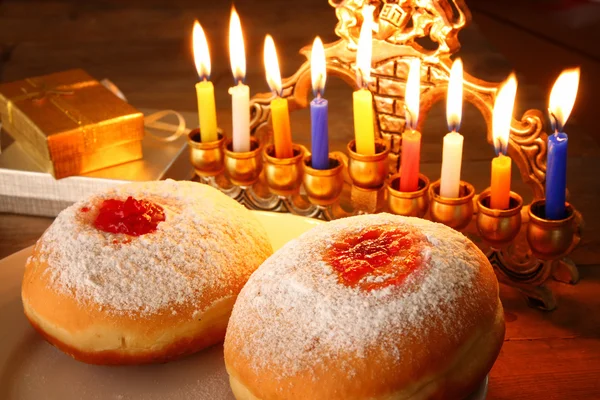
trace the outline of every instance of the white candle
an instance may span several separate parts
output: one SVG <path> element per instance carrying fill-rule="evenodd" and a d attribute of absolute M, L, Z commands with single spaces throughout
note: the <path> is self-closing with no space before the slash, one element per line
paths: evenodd
<path fill-rule="evenodd" d="M 230 22 L 229 40 L 230 60 L 232 72 L 237 85 L 229 89 L 229 93 L 232 97 L 232 144 L 234 152 L 245 152 L 250 151 L 250 127 L 249 86 L 242 84 L 246 73 L 245 49 L 240 20 L 238 15 L 233 7 Z"/>
<path fill-rule="evenodd" d="M 461 173 L 462 155 L 462 151 L 464 138 L 459 132 L 450 132 L 444 136 L 443 144 L 442 167 L 441 173 L 440 194 L 442 197 L 455 198 L 459 197 L 460 177 Z"/>
<path fill-rule="evenodd" d="M 249 86 L 245 85 L 240 81 L 236 86 L 229 88 L 229 93 L 232 97 L 232 136 L 233 152 L 245 152 L 250 151 L 250 122 L 249 91 Z"/>
<path fill-rule="evenodd" d="M 442 167 L 440 182 L 440 194 L 442 197 L 455 198 L 459 197 L 462 156 L 463 143 L 464 139 L 462 135 L 457 132 L 460 126 L 462 111 L 462 92 L 463 72 L 461 59 L 457 58 L 452 66 L 449 80 L 447 98 L 447 108 L 446 112 L 448 125 L 451 132 L 445 135 L 443 142 Z"/>

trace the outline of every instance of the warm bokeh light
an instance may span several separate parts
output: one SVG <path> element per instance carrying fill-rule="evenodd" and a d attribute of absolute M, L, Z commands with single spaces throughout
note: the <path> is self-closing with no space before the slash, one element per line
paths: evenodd
<path fill-rule="evenodd" d="M 515 101 L 517 86 L 517 81 L 515 75 L 511 74 L 499 91 L 496 98 L 493 111 L 493 120 L 492 125 L 493 143 L 497 154 L 507 154 L 509 136 Z"/>
<path fill-rule="evenodd" d="M 321 39 L 317 36 L 314 41 L 311 52 L 311 78 L 313 91 L 315 96 L 322 96 L 324 93 L 325 85 L 327 77 L 326 74 L 326 61 L 324 49 Z"/>
<path fill-rule="evenodd" d="M 358 46 L 356 58 L 356 65 L 357 69 L 356 73 L 357 83 L 360 88 L 367 87 L 370 79 L 372 52 L 372 37 L 373 17 L 374 5 L 363 6 L 363 22 L 361 28 L 358 42 Z"/>
<path fill-rule="evenodd" d="M 209 50 L 207 40 L 203 30 L 198 21 L 196 20 L 193 27 L 193 54 L 197 72 L 201 80 L 209 78 L 211 73 L 211 64 Z"/>
<path fill-rule="evenodd" d="M 281 76 L 277 54 L 274 41 L 271 35 L 266 35 L 264 45 L 264 63 L 266 74 L 266 79 L 271 91 L 280 96 L 281 96 L 282 87 Z"/>
<path fill-rule="evenodd" d="M 235 8 L 232 7 L 229 30 L 229 46 L 231 70 L 236 81 L 243 81 L 246 74 L 246 64 L 244 43 L 240 20 Z"/>
<path fill-rule="evenodd" d="M 420 59 L 415 59 L 410 62 L 410 66 L 406 86 L 405 97 L 406 115 L 405 115 L 408 127 L 413 130 L 416 130 L 418 121 L 420 104 L 420 70 L 421 64 Z"/>
<path fill-rule="evenodd" d="M 458 131 L 460 127 L 462 115 L 463 91 L 463 65 L 461 59 L 457 57 L 452 66 L 448 85 L 446 115 L 448 127 L 450 131 Z"/>
<path fill-rule="evenodd" d="M 563 128 L 567 121 L 573 108 L 578 89 L 580 77 L 580 68 L 578 67 L 572 69 L 564 70 L 557 79 L 552 89 L 549 101 L 549 106 L 550 118 L 552 125 L 552 129 L 556 132 L 562 132 Z"/>

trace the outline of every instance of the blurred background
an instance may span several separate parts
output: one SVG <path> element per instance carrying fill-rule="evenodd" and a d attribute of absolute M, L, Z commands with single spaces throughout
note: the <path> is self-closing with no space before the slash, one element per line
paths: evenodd
<path fill-rule="evenodd" d="M 186 111 L 195 109 L 194 83 L 197 79 L 191 52 L 191 30 L 194 18 L 200 21 L 208 35 L 213 61 L 213 81 L 217 88 L 217 106 L 221 111 L 220 125 L 228 129 L 229 98 L 226 88 L 232 84 L 227 49 L 227 29 L 231 3 L 226 1 L 182 0 L 79 1 L 75 0 L 1 0 L 0 5 L 0 81 L 4 82 L 77 67 L 84 68 L 96 78 L 109 78 L 121 88 L 131 103 L 140 108 L 170 108 Z M 461 54 L 466 60 L 467 71 L 481 78 L 501 81 L 512 68 L 518 73 L 520 81 L 518 113 L 538 95 L 544 100 L 555 78 L 564 67 L 575 65 L 582 66 L 582 82 L 578 99 L 569 125 L 593 133 L 594 129 L 592 93 L 599 92 L 600 49 L 596 42 L 600 37 L 600 2 L 591 0 L 466 0 L 473 14 L 473 23 L 459 36 L 463 46 Z M 276 40 L 283 76 L 291 75 L 304 60 L 297 52 L 300 48 L 311 43 L 315 35 L 320 35 L 325 43 L 337 40 L 333 31 L 336 21 L 334 9 L 324 0 L 283 1 L 279 0 L 245 0 L 236 4 L 241 17 L 247 46 L 248 82 L 253 93 L 268 91 L 262 65 L 262 49 L 264 34 L 271 33 Z M 338 105 L 350 111 L 349 97 L 346 105 Z"/>

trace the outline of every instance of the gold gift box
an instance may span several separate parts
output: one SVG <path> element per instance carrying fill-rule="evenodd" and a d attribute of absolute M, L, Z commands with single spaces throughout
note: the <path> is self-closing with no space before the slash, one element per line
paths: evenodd
<path fill-rule="evenodd" d="M 43 170 L 51 173 L 57 178 L 80 174 L 142 158 L 142 148 L 141 143 L 144 133 L 144 121 L 142 113 L 115 95 L 80 68 L 33 78 L 0 85 L 0 115 L 3 125 L 3 129 L 17 141 Z"/>

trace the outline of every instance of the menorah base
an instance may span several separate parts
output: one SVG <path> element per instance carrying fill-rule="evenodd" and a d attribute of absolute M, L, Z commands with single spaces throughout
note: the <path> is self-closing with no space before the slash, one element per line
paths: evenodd
<path fill-rule="evenodd" d="M 524 295 L 529 305 L 545 311 L 551 311 L 555 309 L 557 304 L 553 291 L 547 285 L 548 280 L 551 276 L 558 281 L 570 284 L 576 284 L 580 278 L 576 265 L 566 257 L 560 260 L 543 261 L 534 257 L 529 253 L 523 256 L 516 255 L 513 246 L 501 250 L 490 249 L 486 254 L 495 271 L 499 281 L 504 284 L 517 289 Z"/>
<path fill-rule="evenodd" d="M 517 289 L 525 296 L 529 305 L 549 312 L 557 307 L 557 302 L 552 290 L 547 284 L 550 278 L 563 283 L 576 284 L 579 279 L 579 274 L 576 266 L 571 259 L 564 256 L 548 260 L 543 260 L 534 255 L 526 238 L 529 221 L 522 224 L 519 235 L 506 237 L 501 244 L 490 247 L 490 234 L 481 228 L 489 225 L 479 214 L 486 214 L 488 219 L 492 218 L 481 204 L 480 200 L 476 221 L 465 228 L 471 238 L 483 248 L 500 282 Z M 247 186 L 234 185 L 225 174 L 214 176 L 199 176 L 198 180 L 220 190 L 248 208 L 254 210 L 284 213 L 319 219 L 327 221 L 359 214 L 388 211 L 386 199 L 386 187 L 370 189 L 359 188 L 345 179 L 340 195 L 335 202 L 327 205 L 311 203 L 305 187 L 301 186 L 297 192 L 289 194 L 275 194 L 271 192 L 265 174 L 261 173 L 254 184 Z M 572 248 L 579 242 L 580 233 L 578 228 L 572 242 Z M 503 213 L 499 213 L 496 219 L 503 222 L 506 218 Z M 581 216 L 576 213 L 578 227 L 582 224 Z M 516 209 L 520 217 L 520 202 Z M 487 192 L 480 195 L 485 200 Z M 496 227 L 495 233 L 501 228 Z"/>

